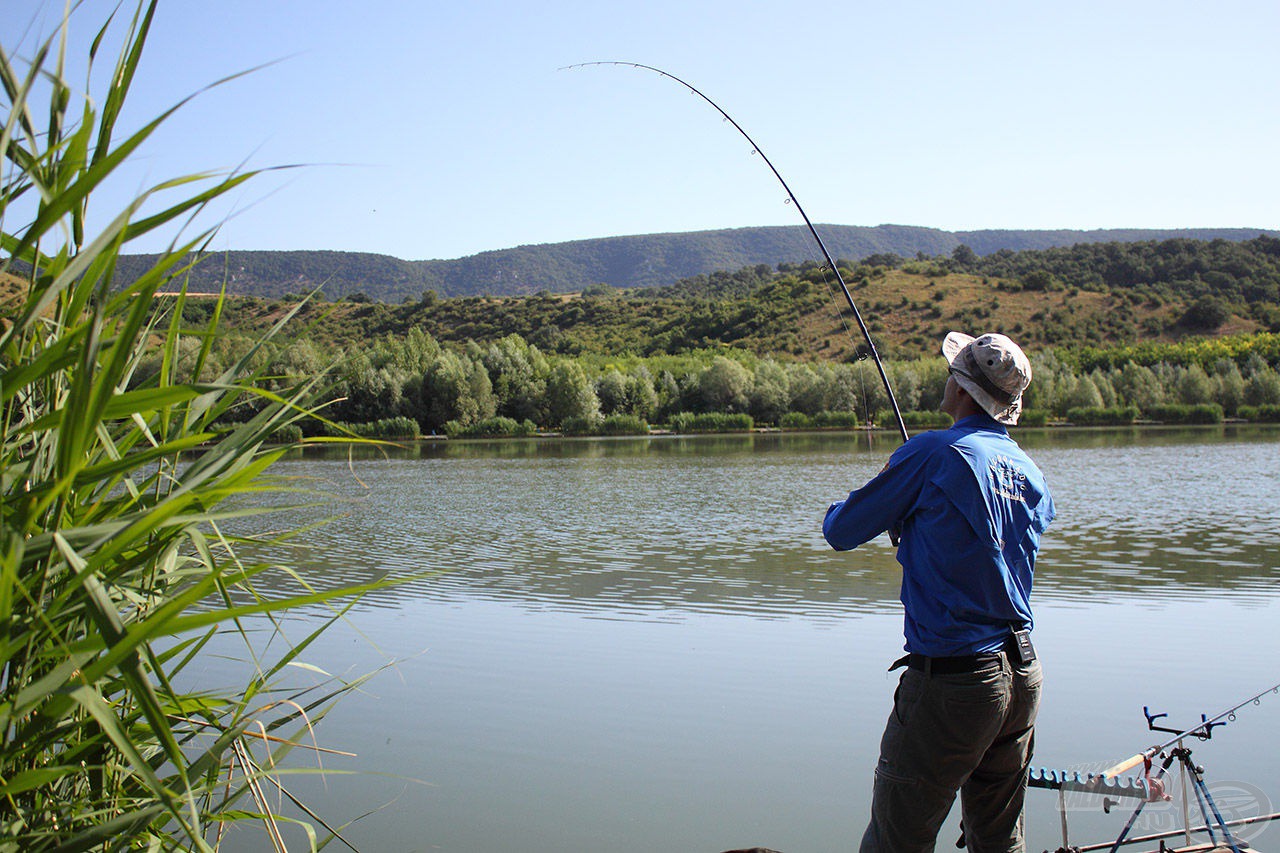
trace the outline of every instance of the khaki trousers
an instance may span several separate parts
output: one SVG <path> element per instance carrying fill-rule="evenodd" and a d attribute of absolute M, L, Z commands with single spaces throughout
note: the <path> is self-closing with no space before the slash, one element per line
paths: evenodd
<path fill-rule="evenodd" d="M 1024 853 L 1023 808 L 1042 678 L 1041 663 L 1019 664 L 1002 651 L 991 663 L 972 673 L 932 674 L 911 667 L 903 672 L 881 743 L 881 753 L 875 773 L 871 819 L 861 842 L 861 853 L 921 853 L 934 850 L 937 835 L 959 791 L 961 797 L 963 824 L 969 853 Z"/>

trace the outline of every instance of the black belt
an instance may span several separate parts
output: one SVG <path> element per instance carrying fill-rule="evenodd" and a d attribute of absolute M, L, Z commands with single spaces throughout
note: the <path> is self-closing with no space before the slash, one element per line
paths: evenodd
<path fill-rule="evenodd" d="M 1000 661 L 1002 652 L 991 652 L 971 655 L 946 657 L 931 657 L 913 653 L 905 655 L 894 662 L 889 671 L 895 670 L 904 666 L 936 674 L 957 674 L 977 671 Z M 1015 641 L 1011 637 L 1005 641 L 1003 652 L 1013 653 L 1015 649 Z"/>

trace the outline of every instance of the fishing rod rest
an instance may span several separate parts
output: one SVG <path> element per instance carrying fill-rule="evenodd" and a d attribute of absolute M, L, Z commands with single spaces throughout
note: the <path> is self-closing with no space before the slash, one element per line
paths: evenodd
<path fill-rule="evenodd" d="M 1181 729 L 1155 725 L 1155 721 L 1167 717 L 1167 713 L 1151 714 L 1148 706 L 1143 706 L 1143 713 L 1147 720 L 1149 730 L 1177 734 L 1187 734 L 1203 740 L 1211 740 L 1213 727 L 1226 726 L 1227 722 L 1211 721 L 1205 714 L 1201 713 L 1201 724 L 1193 729 Z"/>

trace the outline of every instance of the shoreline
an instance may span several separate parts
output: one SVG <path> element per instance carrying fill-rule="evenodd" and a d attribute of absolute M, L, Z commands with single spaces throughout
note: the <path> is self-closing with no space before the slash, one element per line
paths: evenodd
<path fill-rule="evenodd" d="M 389 444 L 393 445 L 536 440 L 621 439 L 749 435 L 803 435 L 812 434 L 835 435 L 840 433 L 875 435 L 898 433 L 893 426 L 861 425 L 853 427 L 816 427 L 793 429 L 772 426 L 730 430 L 702 430 L 679 432 L 666 428 L 653 428 L 644 433 L 604 434 L 578 434 L 553 431 L 539 431 L 529 435 L 462 436 L 452 438 L 446 435 L 411 436 L 352 439 L 354 443 Z M 1035 426 L 1015 426 L 1009 429 L 1012 435 L 1032 433 L 1109 431 L 1128 429 L 1145 430 L 1236 428 L 1280 428 L 1280 423 L 1269 421 L 1252 421 L 1236 418 L 1229 418 L 1217 423 L 1184 423 L 1141 420 L 1126 424 L 1078 424 L 1067 421 L 1055 421 Z M 948 428 L 944 426 L 908 427 L 915 433 Z M 304 439 L 300 442 L 282 442 L 281 445 L 318 446 Z"/>

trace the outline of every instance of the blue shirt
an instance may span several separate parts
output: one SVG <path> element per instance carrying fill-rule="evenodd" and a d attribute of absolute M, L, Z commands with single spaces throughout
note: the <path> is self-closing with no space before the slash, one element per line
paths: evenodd
<path fill-rule="evenodd" d="M 900 598 L 905 610 L 906 650 L 933 657 L 975 654 L 997 650 L 1012 630 L 1032 627 L 1030 600 L 1035 559 L 1042 534 L 1055 516 L 1053 501 L 1042 473 L 999 423 L 982 413 L 961 419 L 949 429 L 918 434 L 896 450 L 882 472 L 843 501 L 830 505 L 822 527 L 827 542 L 838 551 L 852 549 L 896 526 L 901 534 L 897 557 L 904 570 Z"/>

